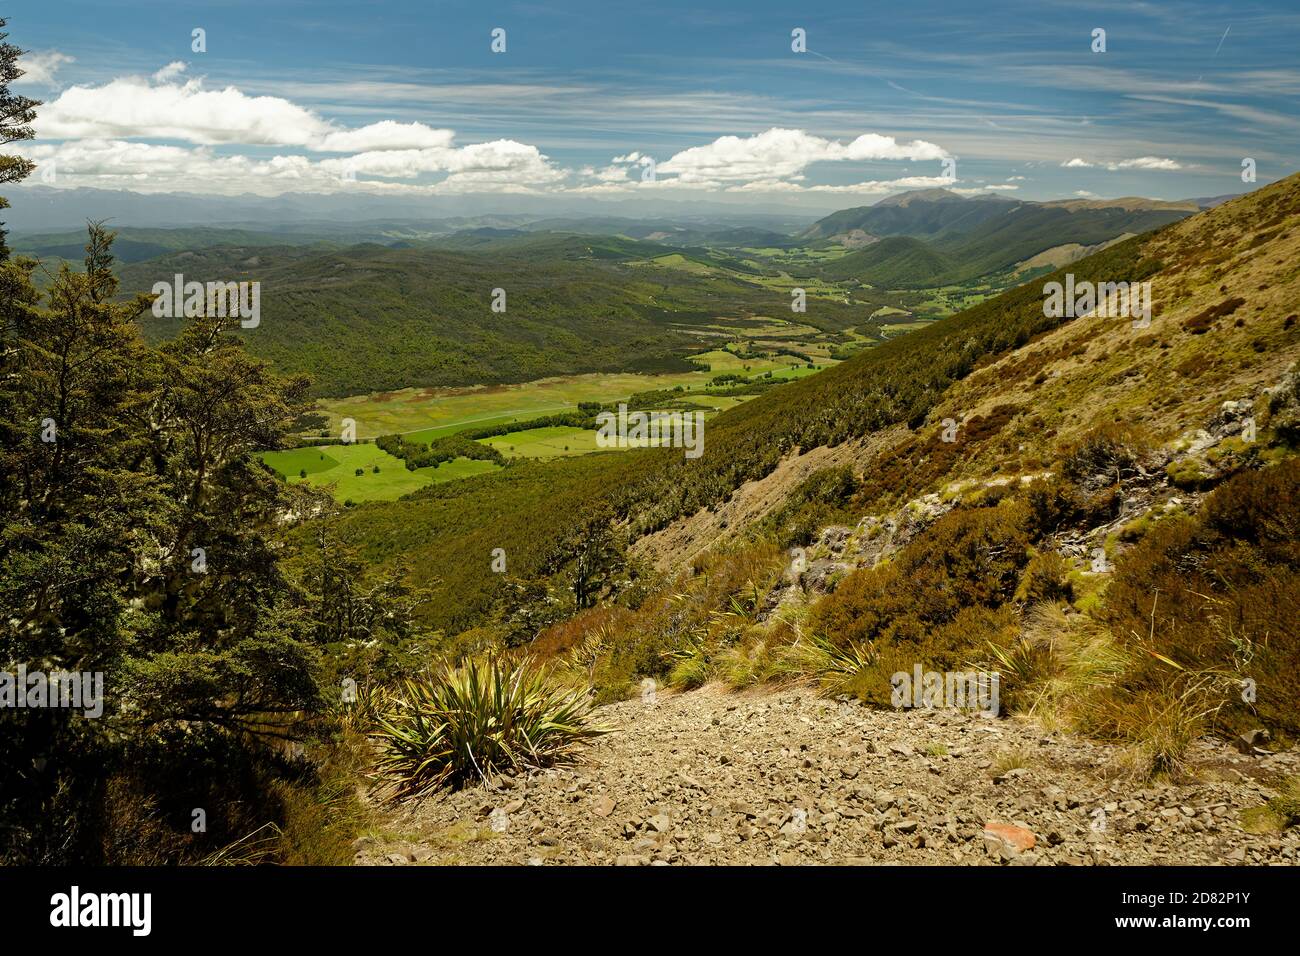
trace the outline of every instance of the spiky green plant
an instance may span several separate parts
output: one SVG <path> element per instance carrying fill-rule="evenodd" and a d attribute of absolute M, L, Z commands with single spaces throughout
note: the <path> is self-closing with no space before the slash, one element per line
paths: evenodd
<path fill-rule="evenodd" d="M 459 667 L 444 665 L 424 678 L 405 681 L 388 715 L 380 720 L 373 736 L 381 747 L 377 772 L 393 800 L 422 795 L 442 787 L 459 787 L 504 771 L 514 772 L 573 760 L 580 745 L 609 730 L 593 723 L 589 694 L 561 684 L 546 670 L 527 660 L 516 664 L 493 658 L 485 662 L 471 661 Z"/>
<path fill-rule="evenodd" d="M 380 718 L 389 708 L 389 691 L 381 685 L 366 680 L 355 687 L 355 697 L 351 699 L 340 699 L 334 706 L 332 711 L 340 729 L 346 734 L 364 734 L 374 727 Z"/>

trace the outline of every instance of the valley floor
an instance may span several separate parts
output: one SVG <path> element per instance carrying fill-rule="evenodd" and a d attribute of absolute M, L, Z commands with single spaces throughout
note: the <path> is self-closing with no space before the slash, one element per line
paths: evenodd
<path fill-rule="evenodd" d="M 1274 795 L 1269 783 L 1300 770 L 1300 748 L 1265 756 L 1246 756 L 1222 743 L 1203 741 L 1195 749 L 1194 783 L 1140 784 L 1125 775 L 1119 751 L 1109 745 L 1046 731 L 1032 723 L 942 711 L 885 712 L 820 697 L 808 688 L 732 692 L 712 686 L 684 694 L 665 693 L 603 707 L 597 719 L 615 731 L 597 740 L 584 762 L 379 811 L 383 824 L 356 842 L 358 864 L 581 865 L 686 865 L 847 864 L 978 865 L 1297 864 L 1300 860 L 1300 829 L 1262 835 L 1243 831 L 1240 816 Z"/>

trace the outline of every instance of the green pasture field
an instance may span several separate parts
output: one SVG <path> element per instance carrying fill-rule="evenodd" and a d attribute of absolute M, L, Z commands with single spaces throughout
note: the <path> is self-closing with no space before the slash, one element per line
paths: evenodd
<path fill-rule="evenodd" d="M 340 501 L 394 500 L 430 484 L 478 475 L 500 468 L 495 463 L 461 458 L 444 463 L 439 466 L 409 471 L 404 462 L 370 443 L 309 447 L 261 453 L 262 460 L 291 484 L 305 480 L 316 487 L 335 485 L 334 496 Z M 306 480 L 300 476 L 306 470 Z"/>
<path fill-rule="evenodd" d="M 584 454 L 599 450 L 596 441 L 596 431 L 564 426 L 555 426 L 523 430 L 479 440 L 483 444 L 495 448 L 508 457 L 551 458 Z"/>

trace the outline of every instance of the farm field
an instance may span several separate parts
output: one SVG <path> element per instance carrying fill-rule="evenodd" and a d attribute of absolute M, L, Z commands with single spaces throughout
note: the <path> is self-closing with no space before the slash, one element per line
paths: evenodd
<path fill-rule="evenodd" d="M 752 377 L 758 376 L 770 371 L 774 373 L 787 370 L 794 366 L 803 366 L 807 364 L 792 356 L 786 355 L 778 355 L 771 358 L 744 359 L 733 353 L 722 349 L 717 349 L 691 357 L 693 361 L 704 363 L 710 368 L 710 376 L 722 374 L 742 374 Z"/>
<path fill-rule="evenodd" d="M 335 485 L 335 498 L 340 501 L 394 500 L 430 484 L 474 476 L 498 469 L 493 462 L 457 458 L 439 466 L 409 471 L 404 462 L 370 443 L 309 447 L 262 453 L 262 460 L 291 484 L 305 480 L 316 486 Z"/>
<path fill-rule="evenodd" d="M 701 371 L 671 374 L 602 373 L 548 378 L 517 385 L 435 389 L 412 389 L 319 401 L 319 411 L 328 417 L 330 434 L 338 434 L 343 417 L 355 419 L 358 439 L 401 433 L 416 441 L 426 441 L 470 428 L 540 417 L 576 409 L 579 402 L 611 402 L 642 391 L 706 385 L 712 375 Z"/>
<path fill-rule="evenodd" d="M 584 454 L 599 450 L 596 441 L 596 431 L 565 426 L 528 429 L 480 440 L 482 444 L 489 445 L 508 457 L 551 458 Z"/>
<path fill-rule="evenodd" d="M 755 377 L 771 370 L 776 378 L 797 378 L 814 372 L 791 356 L 779 356 L 769 359 L 744 360 L 720 349 L 690 356 L 710 366 L 709 371 L 651 375 L 632 373 L 587 374 L 544 379 L 510 386 L 480 386 L 451 389 L 412 389 L 318 401 L 318 411 L 327 417 L 329 435 L 339 435 L 343 418 L 352 418 L 356 424 L 356 439 L 361 440 L 401 433 L 411 441 L 426 442 L 462 431 L 517 421 L 521 423 L 544 416 L 575 410 L 580 402 L 616 402 L 642 391 L 667 390 L 680 386 L 687 391 L 704 388 L 714 376 L 728 372 Z M 699 404 L 713 404 L 716 397 L 700 395 Z M 818 360 L 821 366 L 834 363 Z"/>

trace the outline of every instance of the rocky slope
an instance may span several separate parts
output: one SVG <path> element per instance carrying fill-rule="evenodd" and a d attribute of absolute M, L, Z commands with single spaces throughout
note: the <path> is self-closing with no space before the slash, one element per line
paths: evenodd
<path fill-rule="evenodd" d="M 1245 755 L 1224 744 L 1203 740 L 1195 755 L 1198 783 L 1173 785 L 1134 784 L 1111 746 L 1043 731 L 1031 723 L 944 711 L 875 711 L 850 702 L 827 700 L 804 688 L 736 693 L 708 687 L 684 694 L 659 693 L 599 709 L 600 719 L 615 731 L 600 739 L 582 765 L 543 771 L 380 812 L 382 824 L 356 843 L 359 864 L 600 865 L 741 865 L 860 864 L 967 865 L 1297 864 L 1300 860 L 1300 830 L 1260 836 L 1243 830 L 1241 815 L 1271 798 L 1275 781 L 1300 769 L 1300 748 L 1273 755 Z"/>

